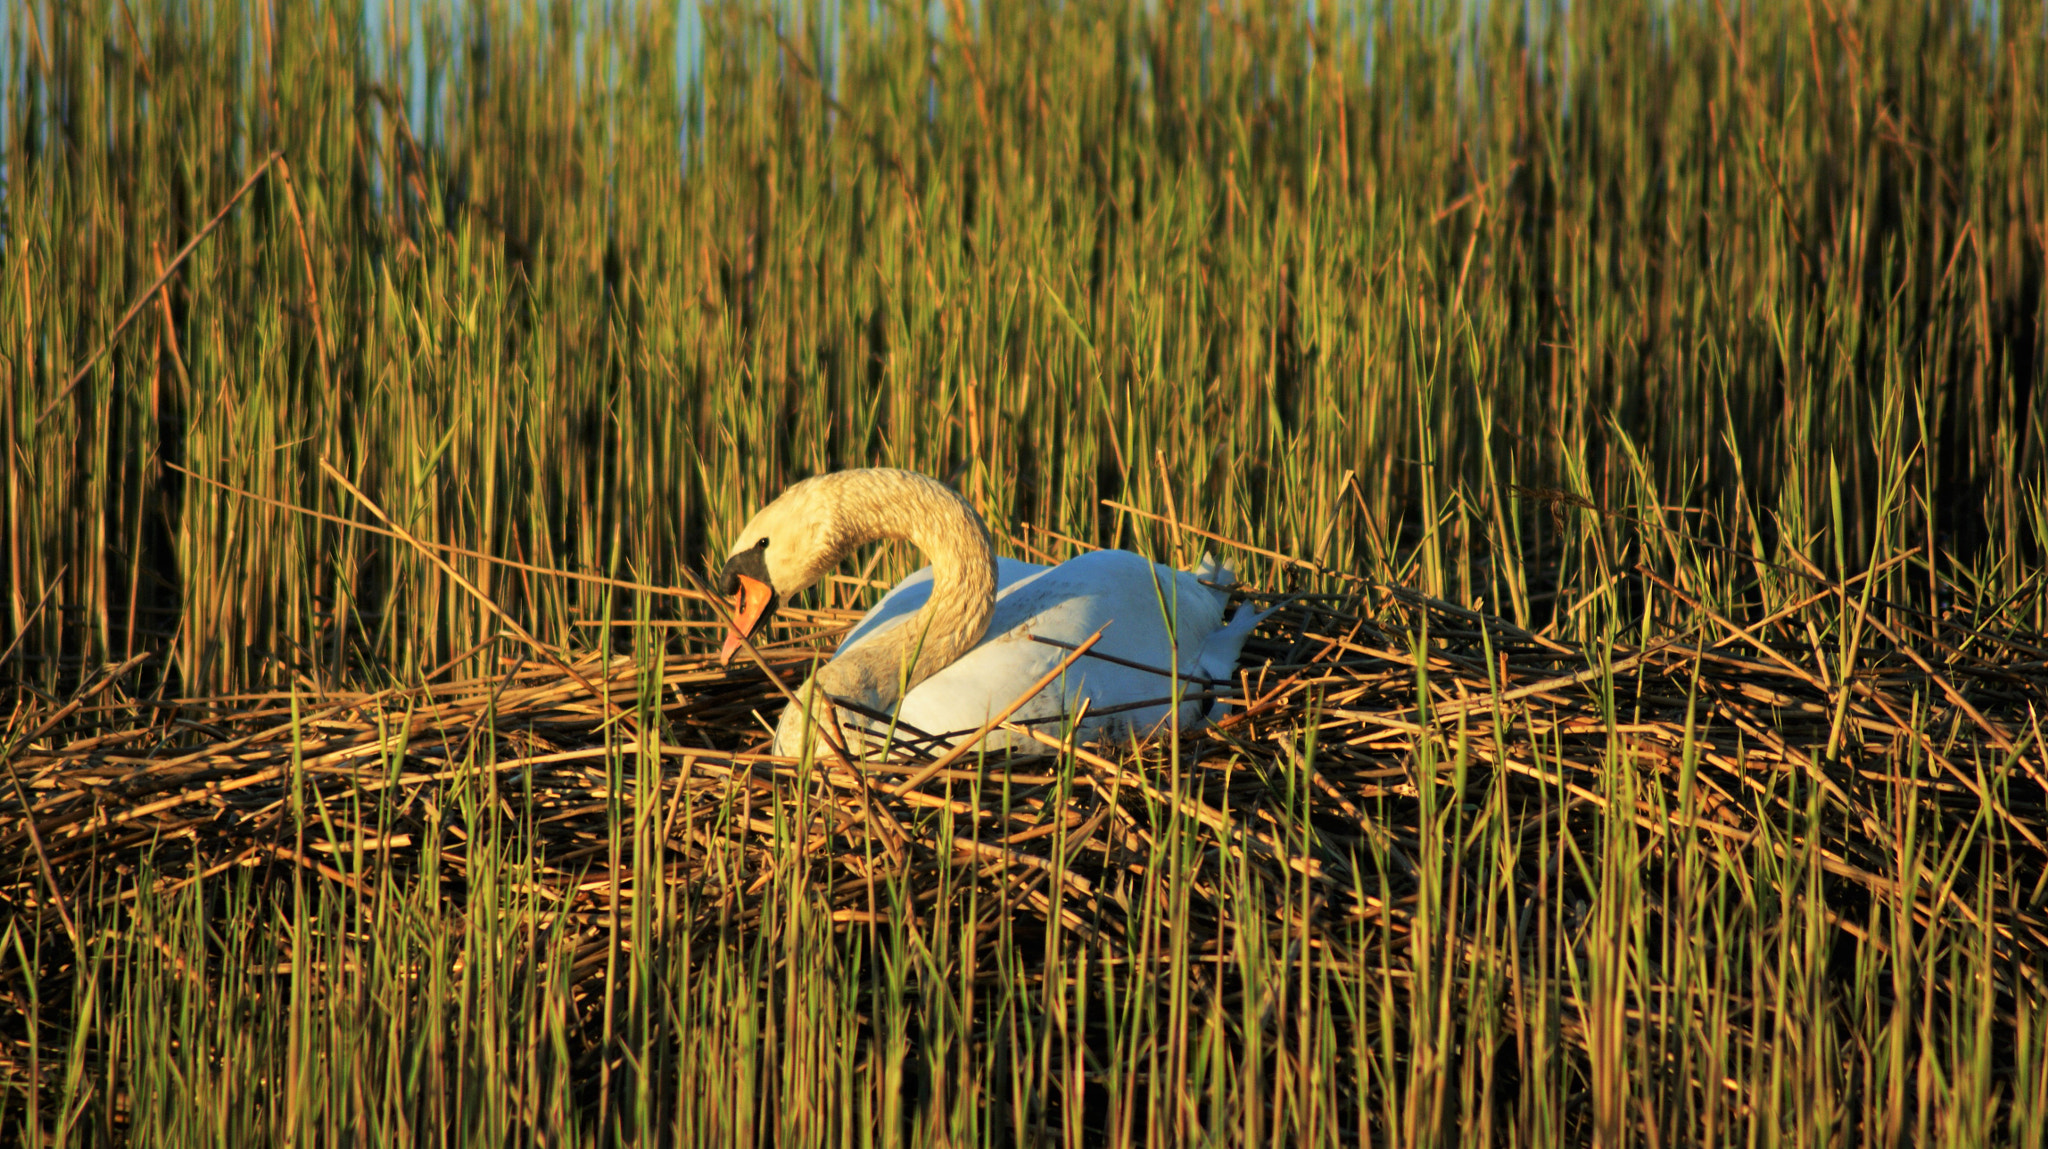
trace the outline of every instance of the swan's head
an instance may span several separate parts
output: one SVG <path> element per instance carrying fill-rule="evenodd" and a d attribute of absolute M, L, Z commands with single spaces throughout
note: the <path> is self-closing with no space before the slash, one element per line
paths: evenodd
<path fill-rule="evenodd" d="M 763 631 L 783 600 L 813 585 L 838 562 L 850 545 L 840 499 L 834 498 L 831 485 L 816 478 L 795 484 L 747 522 L 730 550 L 719 579 L 721 593 L 729 598 L 734 621 L 719 656 L 727 664 L 743 642 Z"/>

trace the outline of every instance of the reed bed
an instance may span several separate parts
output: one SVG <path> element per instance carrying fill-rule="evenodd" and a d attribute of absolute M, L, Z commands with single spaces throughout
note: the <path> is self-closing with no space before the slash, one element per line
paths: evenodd
<path fill-rule="evenodd" d="M 1728 625 L 1720 641 L 1584 650 L 1398 586 L 1350 595 L 1293 596 L 1254 642 L 1242 683 L 1216 691 L 1224 717 L 1179 741 L 1173 790 L 1154 783 L 1160 765 L 1141 754 L 1142 770 L 1037 730 L 1044 754 L 977 755 L 933 773 L 934 751 L 911 740 L 856 761 L 801 762 L 767 754 L 763 730 L 812 666 L 858 615 L 820 611 L 759 668 L 725 668 L 701 655 L 671 660 L 585 656 L 569 666 L 509 657 L 501 674 L 411 689 L 151 703 L 121 688 L 136 664 L 113 667 L 53 715 L 16 715 L 33 729 L 11 764 L 31 804 L 0 823 L 0 846 L 38 861 L 7 892 L 14 903 L 62 924 L 61 890 L 96 869 L 187 850 L 203 872 L 281 860 L 353 886 L 366 865 L 438 866 L 459 883 L 468 859 L 435 825 L 453 782 L 512 775 L 530 792 L 552 898 L 594 922 L 632 889 L 584 888 L 590 858 L 604 852 L 615 793 L 607 764 L 622 755 L 659 774 L 664 843 L 682 857 L 715 841 L 743 887 L 775 863 L 785 838 L 840 867 L 835 922 L 867 921 L 855 902 L 878 861 L 914 887 L 931 883 L 935 866 L 964 865 L 1031 886 L 1060 874 L 1069 926 L 1118 940 L 1126 931 L 1094 890 L 1119 871 L 1140 867 L 1157 818 L 1178 810 L 1223 861 L 1295 869 L 1329 913 L 1355 913 L 1361 857 L 1412 877 L 1413 817 L 1387 819 L 1386 803 L 1492 772 L 1508 783 L 1517 840 L 1594 827 L 1570 809 L 1613 811 L 1660 838 L 1711 836 L 1732 852 L 1785 850 L 1758 822 L 1821 817 L 1832 832 L 1807 847 L 1853 905 L 1892 899 L 1923 924 L 1970 911 L 1953 889 L 1900 892 L 1898 818 L 1911 809 L 1932 841 L 1962 841 L 1987 822 L 2005 865 L 1966 874 L 1974 892 L 2000 908 L 1997 949 L 2038 991 L 2048 927 L 2037 893 L 2048 876 L 2048 775 L 2038 703 L 2048 688 L 2048 635 L 1982 631 L 1961 614 L 1923 628 L 1903 620 L 1853 654 L 1808 649 L 1796 615 L 1760 627 Z M 378 807 L 377 825 L 325 838 L 293 816 L 308 801 L 323 809 Z M 1856 914 L 1830 906 L 1830 921 L 1866 940 Z M 1814 603 L 1855 592 L 1816 575 Z M 1295 776 L 1282 755 L 1307 745 L 1314 758 Z M 1233 916 L 1209 904 L 1202 921 L 1214 931 Z M 1020 847 L 1034 839 L 1059 848 L 1058 861 Z M 1042 916 L 1052 904 L 1042 894 L 1015 903 Z M 667 877 L 702 879 L 701 858 Z M 708 817 L 744 798 L 741 818 Z"/>

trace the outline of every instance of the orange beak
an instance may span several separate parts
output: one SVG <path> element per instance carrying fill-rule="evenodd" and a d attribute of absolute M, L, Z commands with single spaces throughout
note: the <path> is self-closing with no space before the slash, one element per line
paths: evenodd
<path fill-rule="evenodd" d="M 722 666 L 729 665 L 734 655 L 760 626 L 774 597 L 771 587 L 765 583 L 746 575 L 736 575 L 740 590 L 732 599 L 733 622 L 720 651 L 719 660 Z"/>

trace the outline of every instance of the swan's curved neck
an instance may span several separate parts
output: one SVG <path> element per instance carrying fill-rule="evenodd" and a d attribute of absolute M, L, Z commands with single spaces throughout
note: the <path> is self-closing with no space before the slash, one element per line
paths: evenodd
<path fill-rule="evenodd" d="M 841 535 L 832 564 L 862 543 L 882 539 L 906 541 L 919 548 L 933 569 L 932 592 L 925 606 L 906 620 L 872 635 L 820 668 L 815 678 L 825 693 L 879 710 L 890 708 L 902 694 L 961 657 L 983 638 L 994 608 L 997 569 L 985 525 L 969 504 L 954 490 L 926 476 L 895 470 L 868 470 L 827 476 L 819 480 L 838 504 L 837 519 Z"/>

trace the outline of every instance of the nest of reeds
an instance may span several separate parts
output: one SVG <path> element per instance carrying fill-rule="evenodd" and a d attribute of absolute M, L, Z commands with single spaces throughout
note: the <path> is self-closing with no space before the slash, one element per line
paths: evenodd
<path fill-rule="evenodd" d="M 373 897 L 379 868 L 440 869 L 448 896 L 461 897 L 472 851 L 454 811 L 483 797 L 532 827 L 548 896 L 589 931 L 579 975 L 593 973 L 636 871 L 615 856 L 652 834 L 666 847 L 666 881 L 696 883 L 729 927 L 759 912 L 756 897 L 793 848 L 808 858 L 831 919 L 847 929 L 878 920 L 875 878 L 912 891 L 967 879 L 985 884 L 1003 912 L 1058 920 L 1069 933 L 1114 946 L 1126 930 L 1119 906 L 1169 819 L 1229 865 L 1263 869 L 1304 894 L 1279 905 L 1226 904 L 1216 888 L 1187 890 L 1194 953 L 1228 945 L 1227 931 L 1267 925 L 1306 945 L 1343 947 L 1364 919 L 1404 931 L 1416 897 L 1417 825 L 1454 803 L 1486 800 L 1524 854 L 1486 864 L 1515 866 L 1606 831 L 1618 810 L 1643 833 L 1649 865 L 1681 839 L 1710 838 L 1732 864 L 1764 865 L 1795 850 L 1819 858 L 1828 919 L 1864 943 L 1861 906 L 1905 903 L 1923 924 L 1993 912 L 2005 958 L 2037 980 L 2048 966 L 2048 773 L 2041 700 L 2048 697 L 2048 637 L 1975 628 L 1960 608 L 1943 620 L 1876 608 L 1817 577 L 1812 598 L 1860 614 L 1864 639 L 1851 649 L 1820 645 L 1797 612 L 1640 648 L 1583 649 L 1400 587 L 1291 598 L 1254 635 L 1226 715 L 1205 730 L 1143 746 L 1075 747 L 1040 734 L 1038 751 L 939 759 L 914 747 L 859 767 L 768 756 L 766 730 L 807 668 L 851 617 L 819 612 L 759 665 L 722 669 L 705 656 L 509 660 L 492 675 L 407 690 L 160 701 L 124 695 L 135 662 L 105 671 L 62 706 L 18 709 L 0 837 L 0 898 L 12 913 L 68 926 L 67 902 L 123 870 L 166 887 L 242 866 L 338 883 Z M 1911 816 L 1922 841 L 1995 841 L 1981 863 L 1959 863 L 1977 887 L 1901 884 L 1902 819 Z M 1531 897 L 1586 900 L 1595 892 L 1533 877 Z"/>

